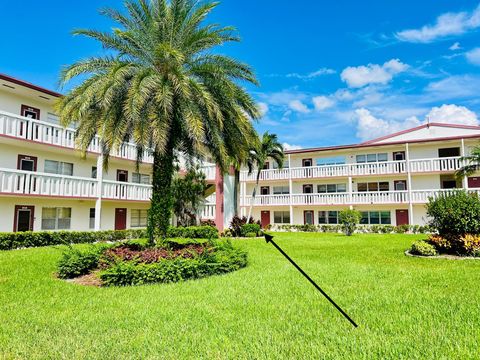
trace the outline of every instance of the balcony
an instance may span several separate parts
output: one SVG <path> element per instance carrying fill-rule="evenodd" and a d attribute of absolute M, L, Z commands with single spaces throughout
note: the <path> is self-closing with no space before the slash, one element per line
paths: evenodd
<path fill-rule="evenodd" d="M 256 196 L 253 205 L 256 206 L 288 206 L 329 205 L 338 205 L 342 206 L 376 204 L 376 205 L 397 204 L 409 204 L 409 195 L 408 191 L 386 191 L 384 192 L 356 192 L 350 193 L 318 194 L 300 194 L 262 195 Z M 411 202 L 415 204 L 423 204 L 427 203 L 430 197 L 437 197 L 442 194 L 448 193 L 456 190 L 448 189 L 443 189 L 439 190 L 411 190 Z M 241 206 L 250 206 L 252 201 L 252 196 L 246 196 L 241 202 Z M 467 190 L 472 193 L 480 194 L 480 189 Z"/>
<path fill-rule="evenodd" d="M 406 161 L 393 161 L 373 163 L 361 163 L 305 167 L 301 167 L 282 169 L 274 169 L 262 170 L 260 176 L 260 181 L 268 181 L 296 179 L 330 178 L 341 177 L 350 177 L 380 175 L 385 175 L 406 174 L 409 169 L 411 173 L 450 172 L 459 170 L 464 165 L 459 157 L 450 157 L 448 158 L 442 158 L 420 159 L 410 160 L 408 167 Z M 241 181 L 256 181 L 256 176 L 255 172 L 249 175 L 247 171 L 241 171 Z"/>

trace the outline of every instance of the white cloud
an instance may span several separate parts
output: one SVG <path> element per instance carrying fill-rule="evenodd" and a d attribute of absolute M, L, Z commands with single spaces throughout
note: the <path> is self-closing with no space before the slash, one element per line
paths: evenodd
<path fill-rule="evenodd" d="M 433 25 L 426 25 L 418 29 L 409 29 L 398 32 L 395 35 L 398 40 L 407 42 L 422 43 L 429 43 L 445 37 L 461 35 L 480 26 L 480 6 L 471 12 L 451 12 L 443 14 L 438 17 Z"/>
<path fill-rule="evenodd" d="M 480 125 L 476 114 L 467 108 L 463 106 L 459 106 L 452 104 L 444 104 L 439 107 L 433 107 L 430 112 L 426 115 L 426 119 L 429 119 L 430 122 L 434 122 L 455 124 L 474 125 Z"/>
<path fill-rule="evenodd" d="M 269 110 L 269 105 L 264 102 L 259 102 L 258 101 L 257 106 L 261 114 L 261 116 L 265 116 Z"/>
<path fill-rule="evenodd" d="M 382 65 L 376 64 L 369 64 L 365 66 L 351 67 L 347 67 L 342 71 L 341 76 L 342 81 L 346 82 L 349 87 L 354 88 L 359 88 L 369 84 L 388 84 L 393 78 L 393 76 L 405 71 L 408 67 L 408 65 L 403 63 L 398 59 L 392 59 Z"/>
<path fill-rule="evenodd" d="M 463 47 L 461 47 L 459 42 L 456 42 L 450 46 L 449 49 L 449 50 L 454 51 L 459 50 Z"/>
<path fill-rule="evenodd" d="M 333 69 L 327 68 L 321 68 L 313 72 L 307 74 L 291 73 L 286 75 L 287 78 L 296 78 L 304 80 L 312 79 L 320 76 L 332 74 L 336 73 L 337 72 Z"/>
<path fill-rule="evenodd" d="M 304 113 L 309 113 L 310 111 L 306 105 L 299 100 L 291 100 L 288 105 L 290 109 L 291 109 L 297 112 Z"/>
<path fill-rule="evenodd" d="M 288 143 L 285 142 L 281 145 L 283 145 L 284 150 L 298 150 L 302 149 L 302 146 L 298 145 L 292 145 Z"/>
<path fill-rule="evenodd" d="M 465 55 L 467 59 L 471 64 L 478 65 L 480 66 L 480 48 L 477 47 L 465 53 Z"/>
<path fill-rule="evenodd" d="M 326 96 L 315 96 L 317 97 L 313 97 L 312 101 L 313 101 L 315 109 L 318 111 L 321 111 L 332 107 L 336 104 L 335 103 L 333 100 Z"/>
<path fill-rule="evenodd" d="M 412 127 L 418 126 L 421 122 L 415 117 L 411 117 L 403 122 L 398 121 L 386 120 L 376 117 L 368 110 L 364 108 L 361 108 L 354 111 L 358 121 L 357 126 L 357 135 L 360 139 L 365 140 L 371 139 L 394 133 Z"/>
<path fill-rule="evenodd" d="M 433 107 L 425 117 L 424 121 L 419 120 L 416 116 L 409 117 L 402 121 L 398 120 L 387 120 L 374 116 L 367 108 L 360 108 L 354 111 L 357 122 L 357 136 L 362 140 L 367 140 L 387 135 L 403 130 L 418 126 L 427 122 L 427 118 L 431 122 L 455 124 L 474 125 L 479 125 L 478 119 L 475 113 L 463 106 L 458 106 L 453 104 L 447 105 L 445 104 L 439 107 Z"/>

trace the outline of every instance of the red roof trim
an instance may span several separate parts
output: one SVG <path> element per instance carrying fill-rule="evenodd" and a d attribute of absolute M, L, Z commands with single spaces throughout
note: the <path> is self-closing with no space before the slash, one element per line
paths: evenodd
<path fill-rule="evenodd" d="M 288 150 L 284 152 L 287 154 L 296 154 L 303 153 L 318 152 L 334 150 L 338 150 L 359 148 L 374 147 L 394 145 L 404 144 L 432 142 L 462 139 L 480 138 L 480 134 L 476 134 L 474 135 L 469 135 L 459 136 L 447 137 L 432 139 L 423 139 L 415 140 L 390 142 L 388 143 L 364 143 L 347 145 L 343 145 L 326 147 L 314 148 L 295 150 Z M 480 127 L 474 127 L 475 129 L 480 130 Z"/>
<path fill-rule="evenodd" d="M 57 92 L 41 87 L 25 81 L 15 78 L 5 74 L 0 73 L 0 79 L 28 88 L 34 90 L 56 97 L 62 97 L 63 95 Z"/>
<path fill-rule="evenodd" d="M 437 123 L 432 123 L 428 124 L 424 124 L 410 129 L 408 129 L 401 131 L 388 135 L 370 140 L 367 141 L 360 144 L 369 144 L 395 137 L 401 135 L 415 131 L 432 126 L 453 128 L 468 129 L 480 130 L 480 126 L 464 125 L 459 124 Z"/>

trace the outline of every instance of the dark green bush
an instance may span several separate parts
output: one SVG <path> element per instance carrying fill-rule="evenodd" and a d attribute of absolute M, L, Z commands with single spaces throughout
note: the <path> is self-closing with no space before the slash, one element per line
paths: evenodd
<path fill-rule="evenodd" d="M 258 236 L 260 233 L 261 228 L 259 224 L 254 223 L 252 224 L 245 224 L 241 226 L 241 235 L 245 237 L 251 237 L 253 236 L 247 236 L 247 234 L 252 233 L 254 234 L 253 238 L 254 237 Z"/>
<path fill-rule="evenodd" d="M 435 247 L 431 244 L 425 241 L 417 241 L 412 244 L 410 251 L 410 253 L 417 255 L 426 256 L 433 256 L 437 255 L 437 251 Z"/>
<path fill-rule="evenodd" d="M 229 228 L 231 231 L 232 236 L 236 237 L 245 236 L 242 232 L 242 228 L 246 223 L 247 225 L 247 217 L 243 216 L 244 217 L 234 216 L 231 221 L 230 224 Z M 248 223 L 251 224 L 258 224 L 260 227 L 260 221 L 256 221 L 251 217 Z"/>
<path fill-rule="evenodd" d="M 100 272 L 100 278 L 105 286 L 119 286 L 136 285 L 152 283 L 163 283 L 176 282 L 191 279 L 201 278 L 206 276 L 230 272 L 246 266 L 247 262 L 247 256 L 244 251 L 234 248 L 230 242 L 226 241 L 216 241 L 214 246 L 208 251 L 197 257 L 188 259 L 178 258 L 167 260 L 166 259 L 155 263 L 148 264 L 124 261 L 116 263 L 107 269 Z"/>
<path fill-rule="evenodd" d="M 254 232 L 248 232 L 243 236 L 249 238 L 253 238 L 257 237 L 257 234 Z"/>
<path fill-rule="evenodd" d="M 185 238 L 206 239 L 213 239 L 219 237 L 219 233 L 217 228 L 212 226 L 189 226 L 187 227 L 170 227 L 167 233 L 167 238 Z"/>
<path fill-rule="evenodd" d="M 452 236 L 462 236 L 466 234 L 480 234 L 480 200 L 477 194 L 471 194 L 464 191 L 456 191 L 440 195 L 437 199 L 430 198 L 427 207 L 427 215 L 431 218 L 430 223 L 431 227 L 438 232 L 439 235 L 447 237 Z"/>
<path fill-rule="evenodd" d="M 107 249 L 109 246 L 105 244 L 102 245 L 92 246 L 85 250 L 81 250 L 71 247 L 64 251 L 58 263 L 58 276 L 61 278 L 72 278 L 87 274 L 93 269 L 98 266 L 99 259 L 103 251 Z"/>
<path fill-rule="evenodd" d="M 360 211 L 352 209 L 345 209 L 339 212 L 339 221 L 343 228 L 345 235 L 350 236 L 355 232 L 356 228 L 359 223 L 361 218 L 361 214 Z"/>

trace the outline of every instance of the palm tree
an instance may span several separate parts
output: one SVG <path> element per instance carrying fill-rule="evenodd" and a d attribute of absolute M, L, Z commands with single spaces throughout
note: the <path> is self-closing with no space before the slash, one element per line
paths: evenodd
<path fill-rule="evenodd" d="M 258 187 L 261 172 L 269 158 L 273 159 L 277 163 L 279 168 L 283 168 L 284 156 L 284 150 L 282 144 L 279 142 L 276 134 L 270 134 L 266 131 L 257 144 L 250 151 L 250 155 L 247 163 L 250 175 L 255 168 L 257 170 L 256 177 L 256 181 L 252 195 L 251 202 L 247 219 L 247 223 L 249 223 L 256 194 Z"/>
<path fill-rule="evenodd" d="M 108 33 L 92 30 L 75 30 L 73 34 L 86 36 L 100 42 L 109 54 L 80 61 L 62 70 L 60 81 L 62 85 L 81 75 L 81 84 L 69 91 L 58 103 L 58 110 L 64 126 L 75 120 L 78 126 L 78 143 L 84 153 L 97 133 L 103 141 L 104 166 L 108 167 L 108 158 L 110 151 L 117 148 L 128 138 L 137 144 L 138 155 L 137 164 L 145 153 L 151 152 L 153 156 L 153 182 L 151 202 L 148 218 L 149 241 L 154 242 L 154 235 L 165 237 L 172 212 L 172 180 L 175 156 L 177 152 L 188 158 L 210 155 L 221 169 L 225 170 L 228 157 L 244 150 L 255 135 L 251 120 L 259 117 L 259 112 L 253 99 L 239 83 L 243 82 L 257 84 L 256 77 L 249 66 L 230 57 L 213 53 L 216 47 L 231 41 L 239 41 L 234 28 L 211 23 L 205 24 L 205 19 L 218 3 L 189 0 L 129 0 L 124 3 L 126 14 L 113 9 L 103 9 L 100 13 L 112 19 L 118 26 Z"/>
<path fill-rule="evenodd" d="M 476 172 L 480 170 L 480 145 L 473 147 L 470 155 L 464 156 L 459 161 L 466 164 L 456 172 L 457 179 L 461 179 L 467 176 L 471 176 Z"/>

